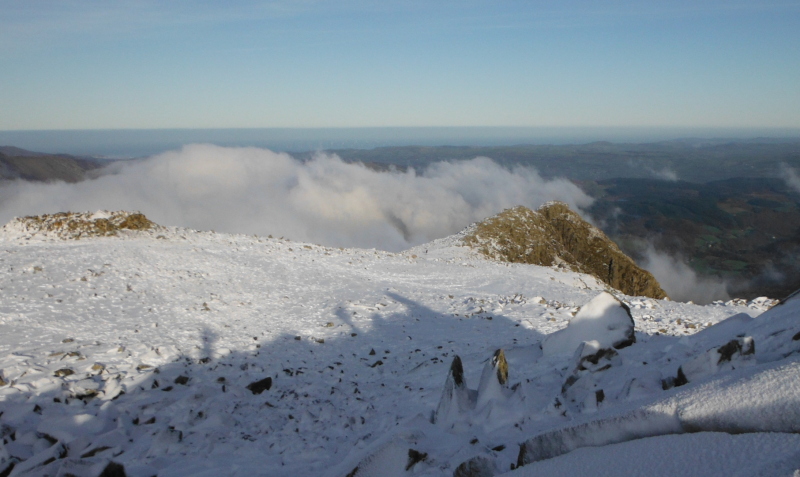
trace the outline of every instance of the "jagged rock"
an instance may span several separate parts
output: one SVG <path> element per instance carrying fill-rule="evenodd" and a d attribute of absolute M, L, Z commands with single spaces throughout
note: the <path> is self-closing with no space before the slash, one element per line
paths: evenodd
<path fill-rule="evenodd" d="M 495 465 L 492 460 L 484 456 L 476 456 L 460 464 L 454 472 L 453 477 L 491 477 L 497 474 L 497 470 Z"/>
<path fill-rule="evenodd" d="M 577 314 L 570 321 L 567 327 L 549 335 L 542 343 L 542 348 L 545 356 L 573 353 L 582 342 L 591 341 L 598 341 L 600 348 L 622 348 L 635 343 L 634 322 L 629 309 L 626 305 L 607 292 L 602 293 L 583 306 Z"/>
<path fill-rule="evenodd" d="M 268 377 L 263 379 L 249 384 L 246 388 L 254 394 L 260 394 L 264 391 L 270 389 L 272 385 L 272 377 Z"/>
<path fill-rule="evenodd" d="M 637 266 L 633 260 L 622 252 L 604 233 L 584 220 L 562 202 L 549 202 L 536 211 L 520 206 L 507 210 L 476 225 L 464 239 L 465 243 L 490 258 L 515 263 L 525 263 L 545 266 L 564 265 L 575 271 L 590 274 L 612 287 L 632 296 L 644 296 L 659 299 L 667 296 L 653 275 Z"/>
<path fill-rule="evenodd" d="M 462 363 L 460 357 L 456 355 L 453 360 L 444 385 L 442 395 L 434 415 L 433 422 L 441 427 L 448 428 L 458 421 L 461 415 L 474 407 L 475 396 L 475 392 L 468 389 L 464 376 Z"/>
<path fill-rule="evenodd" d="M 491 400 L 506 396 L 508 376 L 508 366 L 503 349 L 498 349 L 484 367 L 478 389 L 477 400 L 476 406 L 480 408 Z"/>

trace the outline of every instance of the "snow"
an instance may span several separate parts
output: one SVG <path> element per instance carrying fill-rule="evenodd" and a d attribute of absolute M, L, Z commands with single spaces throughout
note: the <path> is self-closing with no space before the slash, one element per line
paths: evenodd
<path fill-rule="evenodd" d="M 166 227 L 114 236 L 63 240 L 56 234 L 32 233 L 17 224 L 0 231 L 0 473 L 13 462 L 12 475 L 98 475 L 111 462 L 122 464 L 128 476 L 229 475 L 345 476 L 357 468 L 356 475 L 451 475 L 459 464 L 475 458 L 500 471 L 517 463 L 519 444 L 541 436 L 572 436 L 562 455 L 522 467 L 517 473 L 548 465 L 586 465 L 602 474 L 603 464 L 621 460 L 666 471 L 681 462 L 663 457 L 686 453 L 685 468 L 705 458 L 722 469 L 776 469 L 775 476 L 796 462 L 800 378 L 799 299 L 791 300 L 762 314 L 771 301 L 717 303 L 705 306 L 619 295 L 634 317 L 636 343 L 607 356 L 607 366 L 577 364 L 617 341 L 615 326 L 630 319 L 622 306 L 594 278 L 553 268 L 498 263 L 480 258 L 453 236 L 395 254 L 376 250 L 339 249 L 275 238 L 221 234 Z M 679 367 L 739 337 L 752 337 L 756 351 L 745 366 L 716 367 L 690 383 L 664 391 L 662 381 L 675 376 Z M 463 389 L 448 377 L 455 355 L 463 362 Z M 507 365 L 507 382 L 499 382 L 496 355 L 502 348 Z M 247 386 L 270 377 L 271 385 L 256 395 Z M 577 379 L 564 391 L 565 381 L 574 374 Z"/>
<path fill-rule="evenodd" d="M 792 476 L 794 470 L 800 468 L 800 434 L 756 433 L 737 435 L 723 433 L 703 432 L 694 434 L 656 436 L 600 447 L 585 447 L 566 455 L 528 465 L 504 475 L 511 477 L 527 477 L 553 475 L 587 475 L 596 476 L 645 475 L 654 477 L 689 476 L 705 477 L 711 475 L 740 476 L 745 477 L 755 475 Z"/>
<path fill-rule="evenodd" d="M 542 345 L 545 356 L 566 355 L 571 355 L 582 342 L 591 340 L 597 341 L 602 348 L 618 347 L 629 340 L 633 332 L 634 324 L 628 309 L 619 300 L 609 293 L 603 292 L 594 298 L 581 309 L 569 323 L 568 327 L 551 334 L 545 339 Z"/>

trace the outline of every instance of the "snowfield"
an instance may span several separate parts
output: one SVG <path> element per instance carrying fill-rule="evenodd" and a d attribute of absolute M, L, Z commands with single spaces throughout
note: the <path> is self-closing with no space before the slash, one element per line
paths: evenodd
<path fill-rule="evenodd" d="M 64 240 L 51 233 L 33 233 L 10 222 L 0 235 L 0 475 L 255 476 L 333 476 L 568 475 L 627 475 L 646 472 L 650 475 L 800 475 L 800 298 L 769 309 L 773 300 L 733 301 L 705 306 L 621 295 L 591 277 L 555 268 L 497 263 L 482 258 L 463 245 L 459 234 L 397 254 L 374 250 L 328 248 L 279 238 L 233 235 L 164 227 L 114 236 Z M 614 349 L 628 322 L 628 308 L 636 342 Z M 454 376 L 454 357 L 459 356 L 464 375 Z"/>

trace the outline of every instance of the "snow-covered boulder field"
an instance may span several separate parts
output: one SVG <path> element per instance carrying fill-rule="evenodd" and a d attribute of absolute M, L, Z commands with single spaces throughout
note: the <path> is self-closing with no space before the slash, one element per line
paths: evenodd
<path fill-rule="evenodd" d="M 114 233 L 67 234 L 56 228 L 13 222 L 0 231 L 0 476 L 182 475 L 374 476 L 607 475 L 793 475 L 800 467 L 800 299 L 789 299 L 776 307 L 771 300 L 735 301 L 704 306 L 621 295 L 590 276 L 548 267 L 493 262 L 464 247 L 461 234 L 395 254 L 374 250 L 336 249 L 279 238 L 220 234 L 157 226 L 124 228 L 116 214 L 85 214 L 83 221 L 106 220 Z"/>

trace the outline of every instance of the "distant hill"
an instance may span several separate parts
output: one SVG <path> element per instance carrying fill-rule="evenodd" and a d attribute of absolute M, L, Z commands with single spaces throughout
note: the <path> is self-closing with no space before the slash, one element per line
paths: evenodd
<path fill-rule="evenodd" d="M 87 172 L 98 169 L 104 164 L 95 160 L 62 154 L 51 154 L 29 151 L 11 146 L 0 146 L 0 180 L 11 180 L 20 179 L 29 181 L 46 182 L 58 181 L 71 182 L 78 182 L 87 178 Z"/>
<path fill-rule="evenodd" d="M 589 212 L 602 227 L 620 246 L 624 252 L 636 258 L 641 258 L 645 239 L 660 249 L 685 256 L 695 270 L 704 275 L 722 276 L 730 279 L 729 294 L 746 298 L 759 296 L 784 297 L 800 287 L 800 194 L 778 178 L 740 177 L 701 184 L 682 181 L 668 181 L 648 179 L 614 179 L 580 184 L 597 199 Z"/>
<path fill-rule="evenodd" d="M 701 183 L 738 177 L 779 177 L 782 164 L 800 168 L 800 138 L 793 140 L 754 139 L 745 141 L 735 141 L 690 139 L 638 144 L 599 142 L 577 145 L 527 145 L 492 147 L 445 146 L 437 147 L 417 146 L 385 147 L 366 150 L 358 149 L 329 150 L 348 162 L 362 162 L 366 164 L 391 164 L 401 168 L 412 167 L 421 169 L 433 162 L 462 160 L 484 155 L 507 167 L 528 166 L 536 168 L 544 178 L 564 177 L 574 180 L 600 180 L 620 178 L 650 178 L 687 181 Z M 311 157 L 311 153 L 297 157 Z"/>

